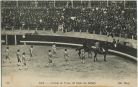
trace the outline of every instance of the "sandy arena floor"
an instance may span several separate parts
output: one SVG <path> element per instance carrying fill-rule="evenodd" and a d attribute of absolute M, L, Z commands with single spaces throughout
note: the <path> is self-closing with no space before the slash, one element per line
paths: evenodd
<path fill-rule="evenodd" d="M 2 80 L 3 86 L 1 87 L 34 87 L 38 83 L 41 81 L 45 82 L 60 81 L 86 81 L 96 82 L 96 84 L 100 84 L 104 82 L 104 84 L 111 84 L 118 85 L 118 82 L 126 82 L 129 84 L 124 84 L 117 86 L 120 87 L 134 87 L 136 86 L 136 82 L 137 66 L 136 62 L 128 60 L 127 58 L 123 58 L 113 55 L 107 55 L 107 62 L 103 62 L 103 55 L 98 54 L 98 62 L 93 62 L 93 58 L 86 58 L 85 63 L 86 64 L 82 64 L 75 50 L 75 48 L 71 48 L 67 47 L 69 55 L 69 65 L 65 62 L 63 54 L 65 47 L 57 47 L 57 55 L 53 59 L 55 65 L 53 66 L 47 66 L 48 62 L 48 56 L 47 58 L 48 50 L 52 48 L 49 46 L 34 46 L 33 56 L 30 61 L 27 62 L 28 69 L 25 69 L 23 66 L 21 71 L 17 65 L 16 51 L 20 48 L 21 52 L 25 52 L 27 53 L 27 57 L 30 58 L 29 55 L 29 46 L 17 45 L 19 46 L 9 46 L 10 50 L 11 64 L 7 62 L 6 63 L 2 63 Z M 6 46 L 2 46 L 2 62 L 4 58 L 4 52 L 6 48 Z M 31 84 L 27 84 L 27 82 L 29 83 Z M 113 87 L 115 86 L 111 86 L 109 87 Z"/>

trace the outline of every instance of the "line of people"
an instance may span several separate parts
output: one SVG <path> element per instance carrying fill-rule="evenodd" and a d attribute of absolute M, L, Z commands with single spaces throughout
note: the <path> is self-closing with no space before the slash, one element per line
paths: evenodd
<path fill-rule="evenodd" d="M 29 56 L 31 57 L 28 57 L 26 52 L 21 53 L 21 51 L 19 48 L 16 53 L 17 61 L 17 65 L 19 68 L 19 70 L 22 70 L 23 66 L 25 69 L 28 69 L 28 63 L 26 63 L 32 60 L 32 57 L 34 57 L 33 53 L 34 47 L 31 45 L 29 49 Z M 48 50 L 47 59 L 48 59 L 47 64 L 47 66 L 50 66 L 55 64 L 54 59 L 55 58 L 57 57 L 57 50 L 56 43 L 53 43 L 51 47 L 52 48 Z M 84 50 L 86 49 L 82 49 L 78 51 L 78 57 L 82 60 L 80 60 L 82 64 L 84 64 L 86 59 L 86 54 L 88 53 Z M 68 51 L 69 50 L 65 48 L 63 54 L 63 56 L 64 60 L 67 65 L 70 64 L 69 59 L 70 61 L 70 56 Z M 9 47 L 6 47 L 6 51 L 5 54 L 6 52 L 5 56 L 6 56 L 4 60 L 3 61 L 4 64 L 6 61 L 10 61 L 8 62 L 11 63 L 11 56 L 8 54 L 10 54 L 9 49 Z M 97 57 L 94 57 L 94 62 L 97 61 Z"/>
<path fill-rule="evenodd" d="M 21 53 L 21 50 L 19 49 L 17 50 L 16 55 L 17 61 L 17 65 L 19 68 L 19 70 L 22 70 L 22 68 L 28 69 L 28 67 L 27 62 L 30 61 L 33 56 L 33 47 L 32 45 L 29 49 L 29 52 L 30 58 L 28 57 L 27 56 L 25 52 Z M 9 63 L 13 63 L 11 61 L 10 50 L 8 46 L 7 45 L 5 52 L 5 59 L 3 59 L 3 63 L 5 63 L 9 61 Z"/>

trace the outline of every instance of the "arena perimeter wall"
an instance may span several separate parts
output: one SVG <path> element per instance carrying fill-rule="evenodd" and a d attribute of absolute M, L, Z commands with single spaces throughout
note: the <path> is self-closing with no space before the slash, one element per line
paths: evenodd
<path fill-rule="evenodd" d="M 1 44 L 13 45 L 17 44 L 18 45 L 26 43 L 27 44 L 39 45 L 52 44 L 50 43 L 46 43 L 48 42 L 52 42 L 67 43 L 71 43 L 75 45 L 73 46 L 77 46 L 77 43 L 79 47 L 80 43 L 82 46 L 82 42 L 85 40 L 87 40 L 90 44 L 94 45 L 95 42 L 98 41 L 102 42 L 107 41 L 108 41 L 108 44 L 109 43 L 113 42 L 110 40 L 109 42 L 108 40 L 110 39 L 102 40 L 96 38 L 94 39 L 95 38 L 90 39 L 90 37 L 88 38 L 83 36 L 86 36 L 82 34 L 80 35 L 82 36 L 72 36 L 68 37 L 70 36 L 60 35 L 38 35 L 26 34 L 24 38 L 23 35 L 18 34 L 17 36 L 16 34 L 16 43 L 15 40 L 15 35 L 8 35 L 2 34 L 2 39 L 3 43 Z M 129 55 L 133 57 L 134 58 L 132 59 L 137 58 L 137 49 L 133 47 L 129 46 L 126 46 L 125 42 L 126 43 L 125 41 L 124 44 L 121 44 L 117 46 L 119 47 L 115 48 L 110 47 L 111 51 L 112 52 L 116 54 L 118 54 L 123 55 L 120 53 L 126 53 L 124 54 Z M 57 44 L 60 45 L 66 45 L 64 44 Z M 7 44 L 6 41 L 6 36 L 7 38 Z"/>

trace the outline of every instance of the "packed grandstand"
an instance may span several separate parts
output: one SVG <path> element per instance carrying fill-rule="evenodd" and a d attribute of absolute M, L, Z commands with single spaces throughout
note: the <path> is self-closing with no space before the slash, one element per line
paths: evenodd
<path fill-rule="evenodd" d="M 87 32 L 97 34 L 107 35 L 111 34 L 114 36 L 129 38 L 133 38 L 136 39 L 136 33 L 137 29 L 136 24 L 136 1 L 110 1 L 106 0 L 108 1 L 2 1 L 1 4 L 1 16 L 2 20 L 1 21 L 1 25 L 3 30 L 50 30 L 52 29 L 55 33 L 57 32 L 59 28 L 63 29 L 63 32 L 73 32 L 71 31 L 80 32 Z"/>
<path fill-rule="evenodd" d="M 2 85 L 4 87 L 41 87 L 62 87 L 66 86 L 75 87 L 79 86 L 84 87 L 110 87 L 126 86 L 129 87 L 136 87 L 137 81 L 137 6 L 136 1 L 116 0 L 117 1 L 109 0 L 84 0 L 59 0 L 48 0 L 50 1 L 42 0 L 30 0 L 32 1 L 24 0 L 11 0 L 13 1 L 5 0 L 0 1 L 1 7 L 1 51 Z M 62 82 L 62 79 L 64 84 L 57 84 Z M 88 84 L 85 83 L 88 81 Z"/>

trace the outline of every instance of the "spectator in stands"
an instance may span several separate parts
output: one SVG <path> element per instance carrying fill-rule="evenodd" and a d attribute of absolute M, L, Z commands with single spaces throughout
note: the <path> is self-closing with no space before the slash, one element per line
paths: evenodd
<path fill-rule="evenodd" d="M 123 5 L 114 4 L 113 2 L 109 2 L 113 5 L 109 5 L 108 7 L 102 4 L 95 7 L 89 8 L 87 8 L 86 3 L 84 4 L 79 4 L 82 6 L 76 6 L 72 7 L 71 3 L 66 6 L 67 4 L 66 2 L 64 8 L 63 3 L 59 3 L 59 7 L 56 8 L 52 5 L 50 5 L 54 3 L 47 2 L 47 6 L 43 5 L 42 2 L 38 2 L 38 5 L 31 5 L 31 3 L 28 5 L 22 2 L 22 6 L 16 7 L 11 3 L 10 7 L 14 7 L 13 8 L 5 9 L 7 8 L 2 9 L 1 13 L 2 15 L 2 29 L 10 30 L 19 29 L 32 29 L 32 30 L 36 29 L 43 30 L 44 27 L 46 31 L 52 29 L 56 34 L 56 30 L 57 32 L 59 26 L 64 25 L 63 27 L 63 31 L 73 31 L 80 32 L 78 31 L 85 32 L 88 30 L 89 33 L 104 34 L 108 34 L 108 36 L 121 36 L 126 37 L 135 38 L 136 34 L 136 22 L 137 24 L 136 17 L 136 9 L 125 9 L 123 6 Z M 28 6 L 32 7 L 31 8 L 27 9 L 23 7 L 27 7 Z M 62 4 L 62 7 L 60 7 L 60 4 Z M 100 3 L 100 2 L 101 1 L 97 2 Z"/>

